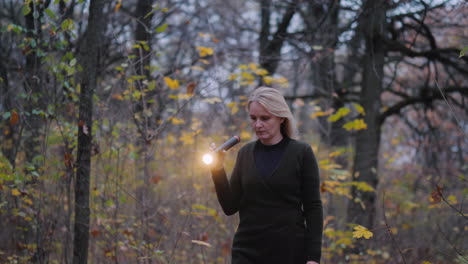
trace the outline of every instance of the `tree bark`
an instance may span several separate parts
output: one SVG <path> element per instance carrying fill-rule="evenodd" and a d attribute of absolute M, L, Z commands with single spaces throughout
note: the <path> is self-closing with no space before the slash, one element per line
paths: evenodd
<path fill-rule="evenodd" d="M 335 72 L 335 59 L 334 52 L 338 39 L 338 18 L 340 1 L 327 1 L 327 3 L 310 1 L 307 5 L 307 12 L 303 14 L 306 27 L 307 36 L 306 37 L 311 47 L 316 46 L 320 46 L 322 50 L 318 51 L 312 50 L 310 56 L 315 58 L 310 63 L 312 89 L 311 94 L 319 92 L 328 96 L 321 101 L 321 107 L 325 110 L 332 108 L 336 110 L 344 106 L 344 103 L 340 96 L 342 94 L 341 89 L 337 83 Z M 324 129 L 320 129 L 320 133 L 325 142 L 332 146 L 343 146 L 347 144 L 349 135 L 343 127 L 344 123 L 344 118 L 330 124 L 327 120 L 329 117 L 320 117 L 319 120 Z"/>
<path fill-rule="evenodd" d="M 16 166 L 17 142 L 16 141 L 18 136 L 17 133 L 18 133 L 19 119 L 16 125 L 12 121 L 11 123 L 11 118 L 1 122 L 0 126 L 1 140 L 2 138 L 1 149 L 2 153 L 8 160 L 14 170 Z M 4 64 L 0 61 L 0 94 L 1 92 L 0 102 L 3 106 L 2 112 L 10 112 L 14 110 L 13 103 L 14 97 L 13 99 L 14 93 L 10 87 L 7 70 Z"/>
<path fill-rule="evenodd" d="M 373 1 L 369 0 L 364 3 L 363 12 L 360 19 L 361 27 L 363 31 L 365 40 L 365 54 L 363 60 L 362 84 L 360 93 L 361 103 L 365 110 L 364 120 L 368 128 L 357 133 L 354 161 L 353 177 L 353 181 L 363 181 L 376 189 L 378 181 L 378 154 L 380 139 L 380 127 L 379 116 L 381 104 L 380 96 L 383 88 L 383 69 L 385 52 L 381 37 L 383 33 L 385 20 L 385 0 Z M 359 224 L 371 229 L 373 227 L 375 214 L 375 204 L 376 192 L 362 192 L 353 187 L 352 192 L 353 199 L 348 206 L 348 222 Z"/>
<path fill-rule="evenodd" d="M 260 8 L 261 8 L 261 32 L 259 38 L 259 63 L 261 67 L 267 70 L 271 75 L 275 72 L 279 62 L 281 59 L 281 49 L 287 36 L 287 30 L 296 10 L 298 4 L 298 0 L 294 0 L 289 3 L 284 14 L 283 15 L 281 20 L 277 26 L 276 32 L 270 37 L 270 31 L 271 27 L 270 23 L 271 9 L 271 3 L 267 0 L 262 0 Z"/>
<path fill-rule="evenodd" d="M 31 2 L 30 5 L 31 12 L 25 15 L 25 22 L 27 30 L 26 37 L 33 39 L 36 43 L 36 47 L 25 47 L 26 55 L 26 61 L 24 69 L 25 74 L 24 89 L 29 96 L 27 102 L 25 120 L 25 134 L 26 132 L 24 143 L 26 158 L 27 162 L 34 167 L 33 171 L 37 171 L 39 164 L 36 164 L 35 157 L 41 154 L 41 145 L 43 137 L 43 132 L 41 131 L 44 125 L 43 118 L 38 112 L 45 109 L 46 102 L 44 102 L 44 96 L 41 83 L 40 59 L 37 55 L 36 50 L 40 45 L 41 41 L 40 37 L 41 33 L 41 19 L 43 11 L 43 7 L 38 3 Z M 36 182 L 36 176 L 31 176 L 31 181 Z M 35 12 L 40 16 L 36 19 L 33 15 Z"/>
<path fill-rule="evenodd" d="M 89 233 L 90 214 L 89 197 L 91 161 L 92 134 L 93 96 L 97 83 L 98 60 L 105 19 L 103 11 L 106 0 L 91 0 L 89 8 L 89 18 L 83 45 L 80 49 L 78 58 L 83 69 L 80 82 L 81 88 L 79 103 L 78 138 L 78 149 L 76 165 L 75 206 L 74 241 L 73 264 L 82 264 L 87 263 L 88 255 Z"/>
<path fill-rule="evenodd" d="M 148 211 L 151 204 L 150 172 L 149 165 L 153 157 L 150 146 L 152 139 L 152 132 L 155 128 L 155 121 L 160 117 L 159 113 L 156 114 L 156 118 L 149 118 L 146 113 L 151 109 L 151 103 L 148 103 L 148 93 L 143 93 L 139 101 L 135 103 L 134 115 L 139 115 L 141 120 L 135 119 L 136 124 L 139 128 L 141 137 L 137 138 L 137 145 L 140 145 L 139 153 L 143 158 L 136 161 L 136 165 L 138 169 L 138 178 L 142 180 L 143 184 L 138 190 L 136 195 L 138 202 L 136 208 L 136 214 L 141 222 L 141 230 L 142 240 L 149 244 L 153 243 L 148 235 L 149 225 L 150 224 L 148 220 L 149 216 Z M 144 76 L 148 83 L 151 79 L 151 73 L 148 69 L 150 64 L 152 50 L 151 45 L 152 38 L 151 29 L 151 24 L 153 17 L 153 13 L 149 13 L 152 9 L 153 0 L 138 0 L 135 12 L 135 16 L 138 20 L 135 31 L 135 41 L 138 43 L 143 43 L 149 47 L 146 49 L 136 49 L 137 54 L 135 54 L 138 60 L 135 64 L 137 75 Z M 154 94 L 157 98 L 158 103 L 163 103 L 159 94 Z M 150 254 L 145 247 L 142 255 Z M 144 85 L 141 81 L 139 86 L 142 90 Z M 142 263 L 149 263 L 149 260 L 143 260 Z"/>

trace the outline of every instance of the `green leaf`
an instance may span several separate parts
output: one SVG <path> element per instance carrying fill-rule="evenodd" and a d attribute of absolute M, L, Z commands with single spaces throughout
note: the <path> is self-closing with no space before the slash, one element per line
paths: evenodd
<path fill-rule="evenodd" d="M 157 27 L 156 30 L 157 33 L 161 33 L 165 31 L 167 29 L 168 25 L 169 24 L 164 24 L 164 25 Z"/>
<path fill-rule="evenodd" d="M 29 5 L 27 4 L 22 7 L 22 12 L 25 17 L 27 15 L 32 11 Z"/>
<path fill-rule="evenodd" d="M 156 81 L 152 80 L 154 81 L 150 81 L 147 85 L 149 91 L 151 91 L 155 89 L 156 87 Z"/>
<path fill-rule="evenodd" d="M 74 23 L 72 19 L 67 19 L 62 22 L 61 27 L 63 31 L 71 30 L 73 27 Z"/>
<path fill-rule="evenodd" d="M 462 56 L 466 56 L 465 55 L 468 51 L 468 46 L 465 46 L 460 52 L 459 58 L 464 57 Z"/>
<path fill-rule="evenodd" d="M 316 51 L 320 51 L 323 50 L 323 46 L 318 45 L 314 45 L 313 47 L 312 45 L 312 49 Z"/>
<path fill-rule="evenodd" d="M 55 20 L 56 18 L 56 16 L 54 12 L 48 8 L 44 11 L 51 19 Z"/>
<path fill-rule="evenodd" d="M 70 61 L 69 65 L 73 67 L 74 66 L 75 66 L 77 61 L 76 58 L 74 58 Z"/>
<path fill-rule="evenodd" d="M 150 16 L 154 13 L 154 10 L 151 11 L 145 15 L 144 19 L 145 19 Z"/>
<path fill-rule="evenodd" d="M 9 118 L 10 118 L 11 114 L 11 112 L 5 112 L 3 115 L 3 119 L 6 120 Z"/>

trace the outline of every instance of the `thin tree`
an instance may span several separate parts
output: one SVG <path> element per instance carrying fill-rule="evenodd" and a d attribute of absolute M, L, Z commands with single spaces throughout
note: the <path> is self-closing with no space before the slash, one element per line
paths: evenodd
<path fill-rule="evenodd" d="M 78 264 L 87 263 L 88 255 L 89 233 L 90 214 L 89 197 L 91 162 L 92 134 L 93 100 L 93 95 L 97 85 L 97 79 L 99 50 L 101 46 L 101 36 L 103 32 L 105 19 L 104 12 L 104 6 L 107 0 L 91 0 L 89 8 L 89 16 L 87 28 L 84 37 L 83 46 L 80 47 L 78 59 L 83 68 L 80 78 L 81 91 L 79 100 L 78 141 L 78 149 L 76 165 L 75 206 L 74 245 L 73 263 Z"/>

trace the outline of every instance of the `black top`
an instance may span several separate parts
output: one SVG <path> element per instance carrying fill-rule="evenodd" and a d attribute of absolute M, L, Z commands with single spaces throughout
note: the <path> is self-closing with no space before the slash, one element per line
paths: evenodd
<path fill-rule="evenodd" d="M 289 142 L 289 138 L 284 136 L 281 141 L 276 144 L 272 145 L 266 145 L 258 141 L 255 145 L 254 152 L 255 156 L 255 164 L 257 168 L 264 177 L 270 176 L 276 168 L 281 158 L 284 153 Z"/>
<path fill-rule="evenodd" d="M 229 181 L 227 178 L 224 169 L 211 171 L 219 203 L 226 215 L 231 215 L 239 212 L 240 221 L 232 244 L 232 264 L 258 264 L 262 263 L 277 264 L 304 264 L 310 260 L 319 262 L 321 257 L 321 247 L 323 220 L 318 166 L 311 148 L 308 144 L 290 139 L 274 171 L 267 177 L 263 177 L 256 165 L 254 151 L 256 142 L 250 142 L 239 150 L 234 168 Z"/>

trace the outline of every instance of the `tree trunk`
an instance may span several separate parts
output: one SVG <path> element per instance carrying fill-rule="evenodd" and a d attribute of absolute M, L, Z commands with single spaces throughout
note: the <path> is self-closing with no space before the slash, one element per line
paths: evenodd
<path fill-rule="evenodd" d="M 335 74 L 336 71 L 334 51 L 338 40 L 338 18 L 340 1 L 327 1 L 328 3 L 310 1 L 307 6 L 307 11 L 304 15 L 304 19 L 308 34 L 306 37 L 311 47 L 316 46 L 321 46 L 319 51 L 311 50 L 311 56 L 315 57 L 310 63 L 312 89 L 311 94 L 317 94 L 317 90 L 328 97 L 323 99 L 320 104 L 324 111 L 333 108 L 337 110 L 345 105 L 340 95 L 342 95 L 341 88 L 343 88 L 338 86 Z M 320 129 L 321 138 L 331 146 L 345 146 L 348 142 L 349 133 L 343 128 L 344 122 L 344 118 L 332 123 L 327 121 L 328 117 L 319 117 L 322 129 Z"/>
<path fill-rule="evenodd" d="M 10 86 L 6 66 L 0 61 L 0 95 L 1 93 L 0 102 L 0 112 L 10 112 L 10 119 L 1 122 L 0 127 L 1 149 L 2 153 L 8 160 L 14 170 L 16 166 L 17 143 L 16 141 L 18 136 L 17 133 L 18 133 L 19 119 L 16 121 L 14 121 L 16 117 L 12 117 L 18 113 L 12 114 L 13 106 L 14 94 Z"/>
<path fill-rule="evenodd" d="M 153 244 L 148 234 L 150 224 L 148 220 L 149 215 L 148 212 L 151 202 L 150 173 L 149 164 L 153 157 L 150 146 L 152 138 L 152 132 L 155 128 L 155 118 L 151 118 L 146 114 L 150 111 L 152 103 L 148 103 L 148 93 L 143 93 L 139 101 L 135 103 L 134 115 L 138 115 L 142 118 L 136 121 L 140 129 L 140 133 L 141 137 L 137 138 L 137 144 L 140 148 L 139 153 L 143 158 L 136 161 L 136 165 L 138 169 L 138 178 L 142 180 L 142 186 L 137 189 L 137 198 L 138 202 L 136 208 L 136 214 L 141 222 L 141 239 L 148 244 Z M 152 9 L 153 0 L 138 0 L 135 12 L 135 16 L 138 20 L 135 31 L 135 41 L 138 43 L 144 43 L 149 48 L 145 49 L 141 48 L 135 51 L 139 54 L 135 54 L 138 60 L 135 64 L 137 75 L 145 76 L 145 80 L 150 81 L 151 75 L 149 69 L 152 50 L 151 45 L 152 36 L 151 31 L 151 22 L 153 18 L 153 13 L 149 13 Z M 150 254 L 149 250 L 146 246 L 142 254 L 144 256 Z M 139 89 L 143 89 L 144 85 L 143 82 L 140 82 Z M 157 102 L 161 102 L 160 94 L 155 94 L 158 98 Z M 143 260 L 142 263 L 149 263 L 149 260 Z"/>
<path fill-rule="evenodd" d="M 378 182 L 378 156 L 380 137 L 380 130 L 379 115 L 381 104 L 380 96 L 382 92 L 383 80 L 383 71 L 385 51 L 383 45 L 381 37 L 383 33 L 385 20 L 385 7 L 384 0 L 372 1 L 369 0 L 364 3 L 364 10 L 361 16 L 361 26 L 364 33 L 365 43 L 365 54 L 363 60 L 362 86 L 360 94 L 361 104 L 365 110 L 364 120 L 368 128 L 357 133 L 355 157 L 354 158 L 353 180 L 366 182 L 376 189 Z M 362 192 L 353 187 L 352 194 L 354 201 L 350 201 L 348 208 L 348 222 L 359 224 L 369 228 L 373 227 L 375 212 L 375 204 L 376 192 Z"/>
<path fill-rule="evenodd" d="M 81 88 L 79 108 L 78 133 L 78 149 L 76 166 L 75 205 L 74 243 L 73 264 L 87 263 L 88 255 L 90 213 L 89 198 L 91 159 L 92 133 L 92 122 L 93 106 L 92 99 L 97 83 L 98 59 L 104 25 L 104 15 L 103 11 L 106 0 L 91 0 L 89 8 L 89 14 L 90 14 L 83 44 L 80 48 L 78 59 L 83 68 L 80 82 Z"/>
<path fill-rule="evenodd" d="M 37 172 L 39 165 L 35 161 L 36 157 L 41 154 L 41 145 L 43 138 L 43 134 L 42 130 L 44 122 L 39 112 L 45 109 L 46 102 L 44 102 L 44 97 L 41 82 L 40 63 L 40 59 L 37 55 L 36 51 L 36 47 L 26 47 L 27 51 L 25 69 L 25 74 L 24 89 L 29 96 L 27 102 L 25 119 L 25 138 L 24 143 L 26 159 L 30 166 L 34 168 L 33 170 L 29 169 L 28 172 L 31 176 L 31 182 L 36 182 L 37 176 L 32 176 L 31 172 Z M 35 40 L 37 47 L 40 47 L 41 24 L 40 22 L 43 12 L 43 8 L 40 3 L 31 2 L 30 5 L 31 12 L 24 16 L 27 30 L 26 36 L 31 39 Z M 40 15 L 37 19 L 33 16 L 35 12 Z"/>
<path fill-rule="evenodd" d="M 262 0 L 260 4 L 261 14 L 261 30 L 259 38 L 259 64 L 272 75 L 276 70 L 281 59 L 281 52 L 284 42 L 287 37 L 287 30 L 296 10 L 298 4 L 298 0 L 294 0 L 288 3 L 286 10 L 278 24 L 276 32 L 270 37 L 270 31 L 271 27 L 270 23 L 271 9 L 271 4 L 269 0 Z"/>

